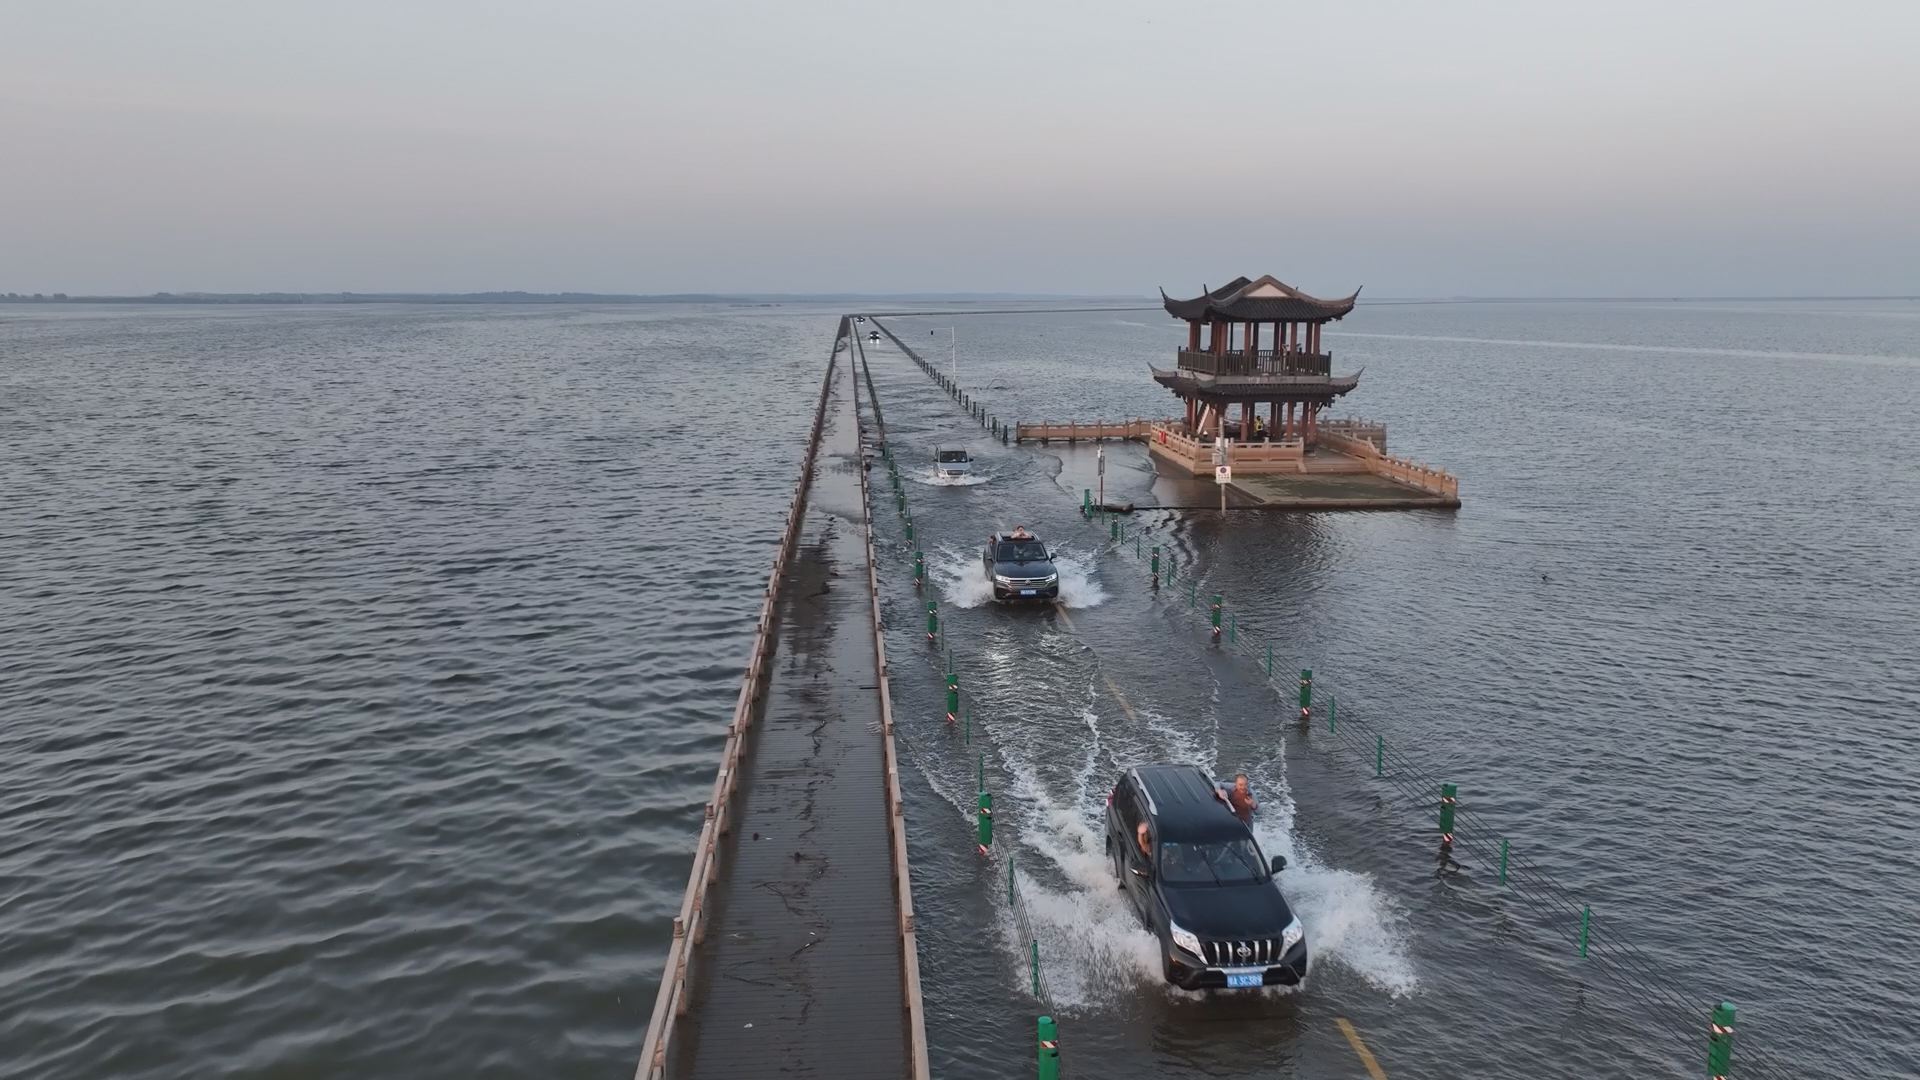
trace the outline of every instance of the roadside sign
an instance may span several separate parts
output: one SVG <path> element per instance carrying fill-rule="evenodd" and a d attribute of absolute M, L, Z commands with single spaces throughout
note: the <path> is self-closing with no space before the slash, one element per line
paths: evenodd
<path fill-rule="evenodd" d="M 1231 481 L 1231 465 L 1217 465 L 1214 470 L 1214 475 L 1216 483 L 1220 485 L 1228 485 Z"/>
<path fill-rule="evenodd" d="M 1097 467 L 1098 475 L 1104 476 L 1105 466 L 1104 447 L 1096 449 Z"/>

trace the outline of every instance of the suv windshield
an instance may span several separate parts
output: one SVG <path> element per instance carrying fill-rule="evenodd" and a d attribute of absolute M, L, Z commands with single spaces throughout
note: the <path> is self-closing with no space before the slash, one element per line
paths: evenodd
<path fill-rule="evenodd" d="M 999 562 L 1040 562 L 1049 560 L 1044 544 L 1034 541 L 1004 542 L 998 545 L 995 557 Z"/>
<path fill-rule="evenodd" d="M 1169 884 L 1235 884 L 1256 883 L 1267 878 L 1259 852 L 1250 838 L 1243 837 L 1225 841 L 1183 842 L 1165 842 L 1160 846 L 1160 876 Z"/>
<path fill-rule="evenodd" d="M 966 450 L 940 450 L 937 456 L 937 460 L 943 463 L 962 462 L 970 460 Z"/>

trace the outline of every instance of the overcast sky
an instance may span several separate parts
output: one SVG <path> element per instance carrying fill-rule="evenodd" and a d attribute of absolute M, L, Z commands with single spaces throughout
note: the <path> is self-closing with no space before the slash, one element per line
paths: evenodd
<path fill-rule="evenodd" d="M 869 2 L 306 0 L 0 0 L 0 291 L 141 292 L 172 290 L 1014 291 L 1148 294 L 1268 272 L 1322 294 L 1419 295 L 1920 294 L 1920 3 L 1319 3 L 1068 0 Z"/>

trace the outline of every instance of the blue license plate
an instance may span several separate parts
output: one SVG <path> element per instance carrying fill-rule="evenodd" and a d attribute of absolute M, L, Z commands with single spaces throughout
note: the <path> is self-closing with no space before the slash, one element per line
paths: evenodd
<path fill-rule="evenodd" d="M 1239 988 L 1258 987 L 1263 985 L 1263 973 L 1250 973 L 1242 974 L 1228 973 L 1227 978 L 1227 987 L 1232 988 Z"/>
<path fill-rule="evenodd" d="M 1037 590 L 1031 589 L 1023 589 L 1019 591 L 1019 595 L 1028 597 L 1037 595 Z"/>

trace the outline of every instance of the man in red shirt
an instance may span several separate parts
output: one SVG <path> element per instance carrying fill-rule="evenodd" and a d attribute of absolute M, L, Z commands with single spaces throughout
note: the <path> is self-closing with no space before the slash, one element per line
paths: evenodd
<path fill-rule="evenodd" d="M 1216 796 L 1238 817 L 1249 826 L 1258 804 L 1251 795 L 1249 782 L 1246 774 L 1240 773 L 1235 776 L 1231 791 L 1222 791 L 1216 787 Z"/>

